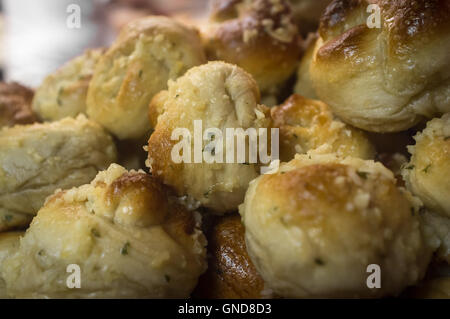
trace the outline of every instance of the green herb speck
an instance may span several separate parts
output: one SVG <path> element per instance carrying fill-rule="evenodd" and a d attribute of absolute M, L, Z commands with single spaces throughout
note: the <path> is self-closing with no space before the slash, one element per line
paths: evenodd
<path fill-rule="evenodd" d="M 367 179 L 368 174 L 367 172 L 357 171 L 358 176 L 363 179 Z"/>
<path fill-rule="evenodd" d="M 128 255 L 128 250 L 130 246 L 130 243 L 128 242 L 127 241 L 121 249 L 120 252 L 123 255 Z"/>
<path fill-rule="evenodd" d="M 321 266 L 324 265 L 324 261 L 320 258 L 315 258 L 314 260 L 316 264 Z"/>
<path fill-rule="evenodd" d="M 92 228 L 91 231 L 92 234 L 96 237 L 100 237 L 100 233 L 99 232 L 96 228 Z"/>
<path fill-rule="evenodd" d="M 140 79 L 142 77 L 143 71 L 144 70 L 140 70 L 138 75 Z"/>
<path fill-rule="evenodd" d="M 429 169 L 431 168 L 432 164 L 428 164 L 422 171 L 425 173 L 428 173 Z"/>
<path fill-rule="evenodd" d="M 7 222 L 11 222 L 13 218 L 13 216 L 8 214 L 6 215 L 4 215 L 4 221 Z"/>
<path fill-rule="evenodd" d="M 62 102 L 60 98 L 60 97 L 64 90 L 64 87 L 60 87 L 58 91 L 57 98 L 57 102 L 58 106 L 62 106 Z"/>
<path fill-rule="evenodd" d="M 164 276 L 167 283 L 170 282 L 171 279 L 169 275 L 165 274 Z"/>

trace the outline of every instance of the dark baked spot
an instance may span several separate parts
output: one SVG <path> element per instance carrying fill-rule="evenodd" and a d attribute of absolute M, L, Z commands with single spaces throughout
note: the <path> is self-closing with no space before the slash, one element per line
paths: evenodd
<path fill-rule="evenodd" d="M 122 195 L 124 191 L 125 191 L 132 187 L 136 189 L 140 189 L 142 191 L 150 191 L 159 193 L 160 197 L 164 198 L 166 196 L 165 192 L 167 191 L 165 186 L 161 185 L 158 181 L 154 180 L 150 175 L 143 173 L 132 174 L 132 173 L 127 172 L 115 180 L 111 184 L 108 189 L 107 196 L 113 197 Z"/>
<path fill-rule="evenodd" d="M 0 82 L 0 128 L 4 126 L 13 126 L 16 124 L 30 124 L 38 120 L 32 111 L 31 105 L 34 94 L 33 90 L 14 82 L 8 83 Z"/>
<path fill-rule="evenodd" d="M 319 31 L 322 36 L 322 31 L 327 29 L 332 28 L 345 20 L 350 11 L 359 6 L 363 1 L 361 0 L 338 0 L 332 2 L 325 10 L 321 17 Z"/>
<path fill-rule="evenodd" d="M 442 32 L 449 32 L 445 30 L 450 26 L 450 1 L 446 0 L 381 0 L 380 4 L 385 25 L 391 33 L 391 40 L 394 41 L 406 40 L 421 35 L 425 35 L 429 36 L 429 33 Z"/>
<path fill-rule="evenodd" d="M 358 53 L 361 42 L 361 38 L 365 36 L 370 29 L 365 25 L 360 25 L 350 29 L 344 33 L 328 42 L 321 47 L 320 48 L 317 53 L 317 59 L 330 59 L 334 58 L 347 59 L 355 57 L 356 59 Z"/>

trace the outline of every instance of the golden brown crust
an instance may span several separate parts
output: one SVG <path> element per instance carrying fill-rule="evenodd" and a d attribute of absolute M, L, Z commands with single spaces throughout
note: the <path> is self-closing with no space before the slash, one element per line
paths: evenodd
<path fill-rule="evenodd" d="M 450 111 L 450 103 L 447 97 L 450 90 L 450 80 L 448 70 L 450 63 L 448 52 L 450 48 L 450 2 L 446 0 L 407 1 L 399 0 L 335 0 L 327 9 L 323 17 L 310 70 L 313 86 L 319 98 L 331 106 L 335 114 L 348 123 L 366 130 L 376 132 L 397 132 L 411 128 L 424 118 L 431 118 Z M 380 9 L 380 27 L 372 27 L 367 23 L 371 13 L 367 12 L 368 4 L 378 4 Z"/>
<path fill-rule="evenodd" d="M 274 206 L 279 205 L 287 212 L 284 216 L 290 225 L 315 225 L 322 222 L 326 223 L 327 219 L 339 212 L 347 215 L 351 210 L 348 205 L 349 200 L 355 197 L 359 190 L 366 188 L 360 184 L 367 183 L 365 179 L 371 179 L 370 174 L 362 171 L 354 171 L 358 175 L 359 183 L 355 183 L 347 165 L 336 163 L 325 164 L 319 164 L 306 166 L 280 174 L 265 175 L 261 179 L 261 184 L 256 191 L 262 194 L 285 194 L 287 200 L 280 202 L 274 201 Z M 390 220 L 385 222 L 398 228 L 400 221 L 411 214 L 411 205 L 396 186 L 390 179 L 380 179 L 377 188 L 368 190 L 370 199 L 367 209 L 373 209 L 377 207 L 382 211 L 390 210 L 398 212 L 387 216 Z M 388 194 L 399 199 L 396 203 L 397 207 L 392 207 L 392 203 L 383 202 L 383 198 Z M 317 204 L 321 202 L 328 202 L 334 205 L 333 210 L 318 209 Z M 329 186 L 335 184 L 339 179 L 339 187 Z"/>
<path fill-rule="evenodd" d="M 319 31 L 321 36 L 326 39 L 329 36 L 333 34 L 338 30 L 345 31 L 359 24 L 365 24 L 365 17 L 355 18 L 356 10 L 365 10 L 369 4 L 376 4 L 381 8 L 383 26 L 390 35 L 391 45 L 399 46 L 406 41 L 418 37 L 428 37 L 436 33 L 442 32 L 442 28 L 450 24 L 448 17 L 450 13 L 450 2 L 446 0 L 335 0 L 326 9 L 322 16 Z"/>
<path fill-rule="evenodd" d="M 248 299 L 261 298 L 264 287 L 264 281 L 258 273 L 247 252 L 244 235 L 244 227 L 238 214 L 232 214 L 222 217 L 216 218 L 213 225 L 207 233 L 209 258 L 207 272 L 200 277 L 198 286 L 194 295 L 199 298 L 222 299 Z"/>
<path fill-rule="evenodd" d="M 151 108 L 165 111 L 158 118 L 155 130 L 149 139 L 147 164 L 151 170 L 152 174 L 164 183 L 173 187 L 179 196 L 188 195 L 207 207 L 219 213 L 235 210 L 242 201 L 249 181 L 256 177 L 260 162 L 257 158 L 255 163 L 238 163 L 234 160 L 230 163 L 226 163 L 226 128 L 246 130 L 250 128 L 269 128 L 271 120 L 267 108 L 259 105 L 259 91 L 253 78 L 246 72 L 237 66 L 222 62 L 215 61 L 191 69 L 183 76 L 169 83 L 168 91 L 159 95 L 152 101 Z M 209 129 L 218 129 L 222 135 L 222 142 L 216 141 L 218 147 L 222 147 L 222 153 L 213 147 L 214 152 L 205 149 L 208 143 L 202 141 L 200 162 L 195 160 L 194 129 L 194 121 L 201 121 L 203 133 Z M 216 157 L 210 161 L 204 160 L 208 155 Z M 183 152 L 183 157 L 175 157 Z M 171 139 L 174 133 L 179 135 Z M 237 142 L 233 147 L 237 150 Z M 185 136 L 188 132 L 190 136 Z"/>
<path fill-rule="evenodd" d="M 356 52 L 357 48 L 362 48 L 360 43 L 368 34 L 369 29 L 364 25 L 359 25 L 344 32 L 341 36 L 331 40 L 322 46 L 320 48 L 317 52 L 316 57 L 318 61 L 324 60 L 324 64 L 329 59 L 351 59 L 352 55 L 351 52 Z M 353 59 L 356 60 L 357 56 Z"/>
<path fill-rule="evenodd" d="M 289 23 L 291 22 L 291 11 L 289 6 L 284 0 L 271 1 L 259 0 L 255 1 L 237 0 L 215 0 L 213 4 L 213 11 L 211 15 L 212 21 L 218 21 L 233 20 L 233 24 L 240 25 L 241 31 L 253 28 L 258 32 L 265 33 L 264 36 L 271 36 L 281 42 L 291 42 L 294 35 L 295 31 Z M 266 19 L 270 19 L 272 23 L 262 23 Z M 241 22 L 238 18 L 242 18 Z"/>
<path fill-rule="evenodd" d="M 161 179 L 166 185 L 176 185 L 175 188 L 181 196 L 185 191 L 183 183 L 179 182 L 180 173 L 183 169 L 184 163 L 175 163 L 171 156 L 171 151 L 178 142 L 178 141 L 171 139 L 172 129 L 161 126 L 156 126 L 156 128 L 149 140 L 148 151 L 149 163 L 151 167 L 151 171 L 154 176 Z"/>
<path fill-rule="evenodd" d="M 284 193 L 287 199 L 285 203 L 274 202 L 274 205 L 280 204 L 288 215 L 284 215 L 291 225 L 304 225 L 311 224 L 311 226 L 321 221 L 326 222 L 327 218 L 339 212 L 346 214 L 350 211 L 348 205 L 349 199 L 353 198 L 361 188 L 361 183 L 365 183 L 365 179 L 370 178 L 370 174 L 363 172 L 356 171 L 360 183 L 356 183 L 349 173 L 349 168 L 345 165 L 336 163 L 325 164 L 319 164 L 307 166 L 280 174 L 267 175 L 262 178 L 262 185 L 256 190 L 262 194 L 277 193 Z M 399 221 L 406 217 L 410 212 L 410 204 L 395 185 L 388 179 L 384 179 L 377 182 L 380 184 L 377 189 L 369 190 L 371 200 L 368 206 L 369 209 L 374 209 L 375 205 L 384 212 L 386 210 L 384 205 L 390 206 L 393 203 L 383 203 L 383 197 L 389 194 L 396 198 L 401 198 L 404 200 L 396 202 L 399 205 L 391 210 L 399 213 L 387 216 L 394 219 L 386 223 L 391 224 L 394 220 Z M 326 201 L 334 204 L 334 210 L 327 210 L 317 209 L 317 203 Z M 335 184 L 339 176 L 345 177 L 339 180 L 339 187 L 330 187 L 329 185 Z M 382 190 L 381 194 L 376 192 Z"/>
<path fill-rule="evenodd" d="M 149 105 L 148 114 L 149 120 L 152 127 L 155 128 L 156 126 L 158 117 L 163 113 L 164 113 L 164 102 L 167 98 L 167 91 L 164 90 L 155 95 L 152 99 Z"/>
<path fill-rule="evenodd" d="M 148 227 L 153 225 L 162 224 L 164 229 L 168 232 L 175 241 L 182 243 L 193 234 L 196 224 L 193 214 L 189 213 L 173 200 L 169 201 L 169 197 L 174 195 L 172 191 L 166 186 L 157 181 L 155 178 L 142 172 L 126 172 L 113 181 L 107 188 L 105 192 L 105 201 L 116 207 L 116 210 L 120 209 L 119 205 L 123 206 L 127 206 L 129 211 L 134 214 L 135 225 L 142 227 Z"/>
<path fill-rule="evenodd" d="M 450 112 L 440 118 L 436 118 L 428 122 L 425 129 L 414 136 L 415 144 L 408 146 L 408 149 L 411 154 L 410 162 L 402 166 L 402 173 L 406 186 L 412 193 L 420 198 L 426 208 L 426 212 L 423 217 L 424 224 L 428 226 L 434 238 L 431 242 L 435 242 L 438 249 L 435 253 L 435 258 L 450 263 L 450 154 Z"/>
<path fill-rule="evenodd" d="M 446 0 L 381 0 L 373 1 L 379 4 L 385 16 L 384 21 L 384 25 L 391 33 L 390 40 L 392 45 L 407 41 L 418 37 L 422 38 L 431 37 L 435 34 L 443 32 L 450 26 L 450 1 Z"/>
<path fill-rule="evenodd" d="M 411 154 L 410 162 L 404 168 L 402 172 L 407 186 L 410 191 L 421 199 L 426 207 L 435 212 L 450 219 L 450 112 L 440 118 L 436 118 L 428 122 L 426 128 L 414 136 L 415 141 L 415 145 L 411 145 L 407 148 Z"/>
<path fill-rule="evenodd" d="M 306 155 L 297 155 L 295 159 L 280 166 L 279 170 L 259 177 L 251 183 L 244 202 L 239 209 L 244 222 L 247 247 L 249 255 L 268 287 L 281 297 L 301 298 L 308 297 L 340 298 L 345 297 L 377 297 L 398 294 L 405 288 L 423 278 L 433 250 L 427 244 L 421 229 L 417 203 L 410 193 L 397 187 L 393 174 L 379 163 L 349 157 L 341 159 L 332 154 L 320 155 L 310 153 Z M 369 289 L 367 285 L 367 267 L 372 264 L 378 265 L 382 268 L 383 283 L 380 289 Z"/>
<path fill-rule="evenodd" d="M 120 205 L 134 207 L 135 211 L 144 213 L 145 215 L 140 218 L 141 226 L 148 226 L 161 223 L 164 219 L 167 213 L 167 191 L 162 185 L 146 174 L 142 173 L 133 174 L 125 173 L 118 178 L 107 188 L 105 198 L 107 202 L 116 207 Z"/>
<path fill-rule="evenodd" d="M 0 272 L 5 280 L 8 297 L 25 298 L 187 298 L 196 285 L 198 278 L 206 269 L 206 241 L 200 229 L 200 218 L 198 213 L 189 211 L 171 196 L 172 192 L 143 171 L 127 171 L 117 164 L 113 164 L 106 170 L 98 173 L 95 179 L 89 184 L 67 190 L 60 190 L 50 197 L 39 211 L 20 243 L 19 249 L 4 262 Z M 82 269 L 82 281 L 80 289 L 70 289 L 64 284 L 67 277 L 66 266 L 75 263 Z"/>
<path fill-rule="evenodd" d="M 327 45 L 326 49 L 322 49 L 322 56 L 333 57 L 333 49 L 337 55 L 346 48 L 347 50 L 362 40 L 361 36 L 370 30 L 387 36 L 389 40 L 388 54 L 401 56 L 405 54 L 404 47 L 410 41 L 422 41 L 429 42 L 428 38 L 433 37 L 440 33 L 444 33 L 450 26 L 450 1 L 444 0 L 336 0 L 329 5 L 322 16 L 319 32 L 325 43 L 331 38 L 338 36 L 333 42 Z M 366 15 L 362 14 L 371 3 L 380 6 L 382 28 L 369 29 L 366 24 Z"/>
<path fill-rule="evenodd" d="M 31 109 L 31 103 L 34 94 L 33 90 L 14 82 L 8 83 L 0 82 L 0 128 L 13 126 L 16 124 L 31 124 L 37 120 Z"/>
<path fill-rule="evenodd" d="M 293 23 L 290 8 L 284 0 L 276 1 L 263 0 L 251 1 L 226 1 L 218 0 L 214 6 L 215 10 L 212 17 L 213 23 L 209 32 L 206 47 L 210 59 L 221 60 L 235 64 L 245 69 L 255 78 L 263 94 L 268 93 L 275 93 L 279 90 L 294 71 L 301 53 L 301 40 L 298 34 L 297 28 Z"/>
<path fill-rule="evenodd" d="M 337 153 L 341 156 L 351 156 L 369 159 L 374 157 L 374 149 L 363 132 L 343 123 L 339 120 L 334 118 L 328 105 L 320 101 L 305 98 L 297 94 L 293 94 L 282 104 L 276 107 L 271 108 L 271 113 L 274 127 L 278 127 L 280 131 L 280 160 L 286 162 L 294 158 L 294 155 L 298 153 L 305 153 L 311 150 L 319 148 L 326 148 L 329 153 Z"/>

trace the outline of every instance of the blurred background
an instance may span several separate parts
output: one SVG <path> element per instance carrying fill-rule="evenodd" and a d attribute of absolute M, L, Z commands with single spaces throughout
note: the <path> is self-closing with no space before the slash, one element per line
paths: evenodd
<path fill-rule="evenodd" d="M 44 77 L 55 70 L 65 62 L 80 54 L 87 48 L 107 46 L 112 42 L 123 25 L 136 18 L 152 14 L 174 16 L 188 22 L 197 22 L 205 18 L 208 11 L 208 0 L 0 0 L 0 80 L 17 81 L 28 86 L 35 87 L 40 84 Z"/>

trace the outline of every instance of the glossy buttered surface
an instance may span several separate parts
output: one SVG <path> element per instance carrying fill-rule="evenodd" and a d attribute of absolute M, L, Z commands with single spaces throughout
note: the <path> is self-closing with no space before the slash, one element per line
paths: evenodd
<path fill-rule="evenodd" d="M 0 171 L 0 298 L 189 298 L 312 298 L 445 297 L 449 295 L 446 273 L 433 270 L 449 262 L 450 131 L 448 100 L 449 0 L 404 1 L 334 0 L 322 13 L 318 35 L 305 36 L 305 31 L 318 22 L 315 9 L 328 1 L 220 0 L 213 2 L 210 22 L 198 26 L 203 32 L 170 18 L 152 16 L 134 21 L 125 27 L 110 49 L 85 51 L 49 76 L 38 89 L 31 109 L 33 91 L 14 83 L 0 84 Z M 266 150 L 278 142 L 280 163 L 274 151 L 271 165 L 259 157 L 253 162 L 246 150 L 242 161 L 237 161 L 237 142 L 229 150 L 226 129 L 232 129 L 250 147 L 244 130 L 266 131 L 269 137 Z M 81 289 L 67 287 L 68 265 L 77 265 L 81 272 Z M 381 10 L 381 28 L 369 28 L 367 6 L 376 4 Z M 381 279 L 380 289 L 370 286 L 378 271 Z M 180 128 L 188 149 L 180 148 Z M 270 132 L 279 128 L 279 140 Z M 230 163 L 226 159 L 229 151 L 234 152 Z M 219 140 L 222 133 L 223 144 L 208 144 Z M 27 232 L 13 232 L 17 227 Z M 222 155 L 223 162 L 213 161 Z"/>
<path fill-rule="evenodd" d="M 200 277 L 198 286 L 192 295 L 196 298 L 227 299 L 238 299 L 242 298 L 249 299 L 255 298 L 270 297 L 270 291 L 265 290 L 263 280 L 257 271 L 253 263 L 248 255 L 244 236 L 245 230 L 239 215 L 235 213 L 222 217 L 215 217 L 206 234 L 208 241 L 208 271 Z"/>

